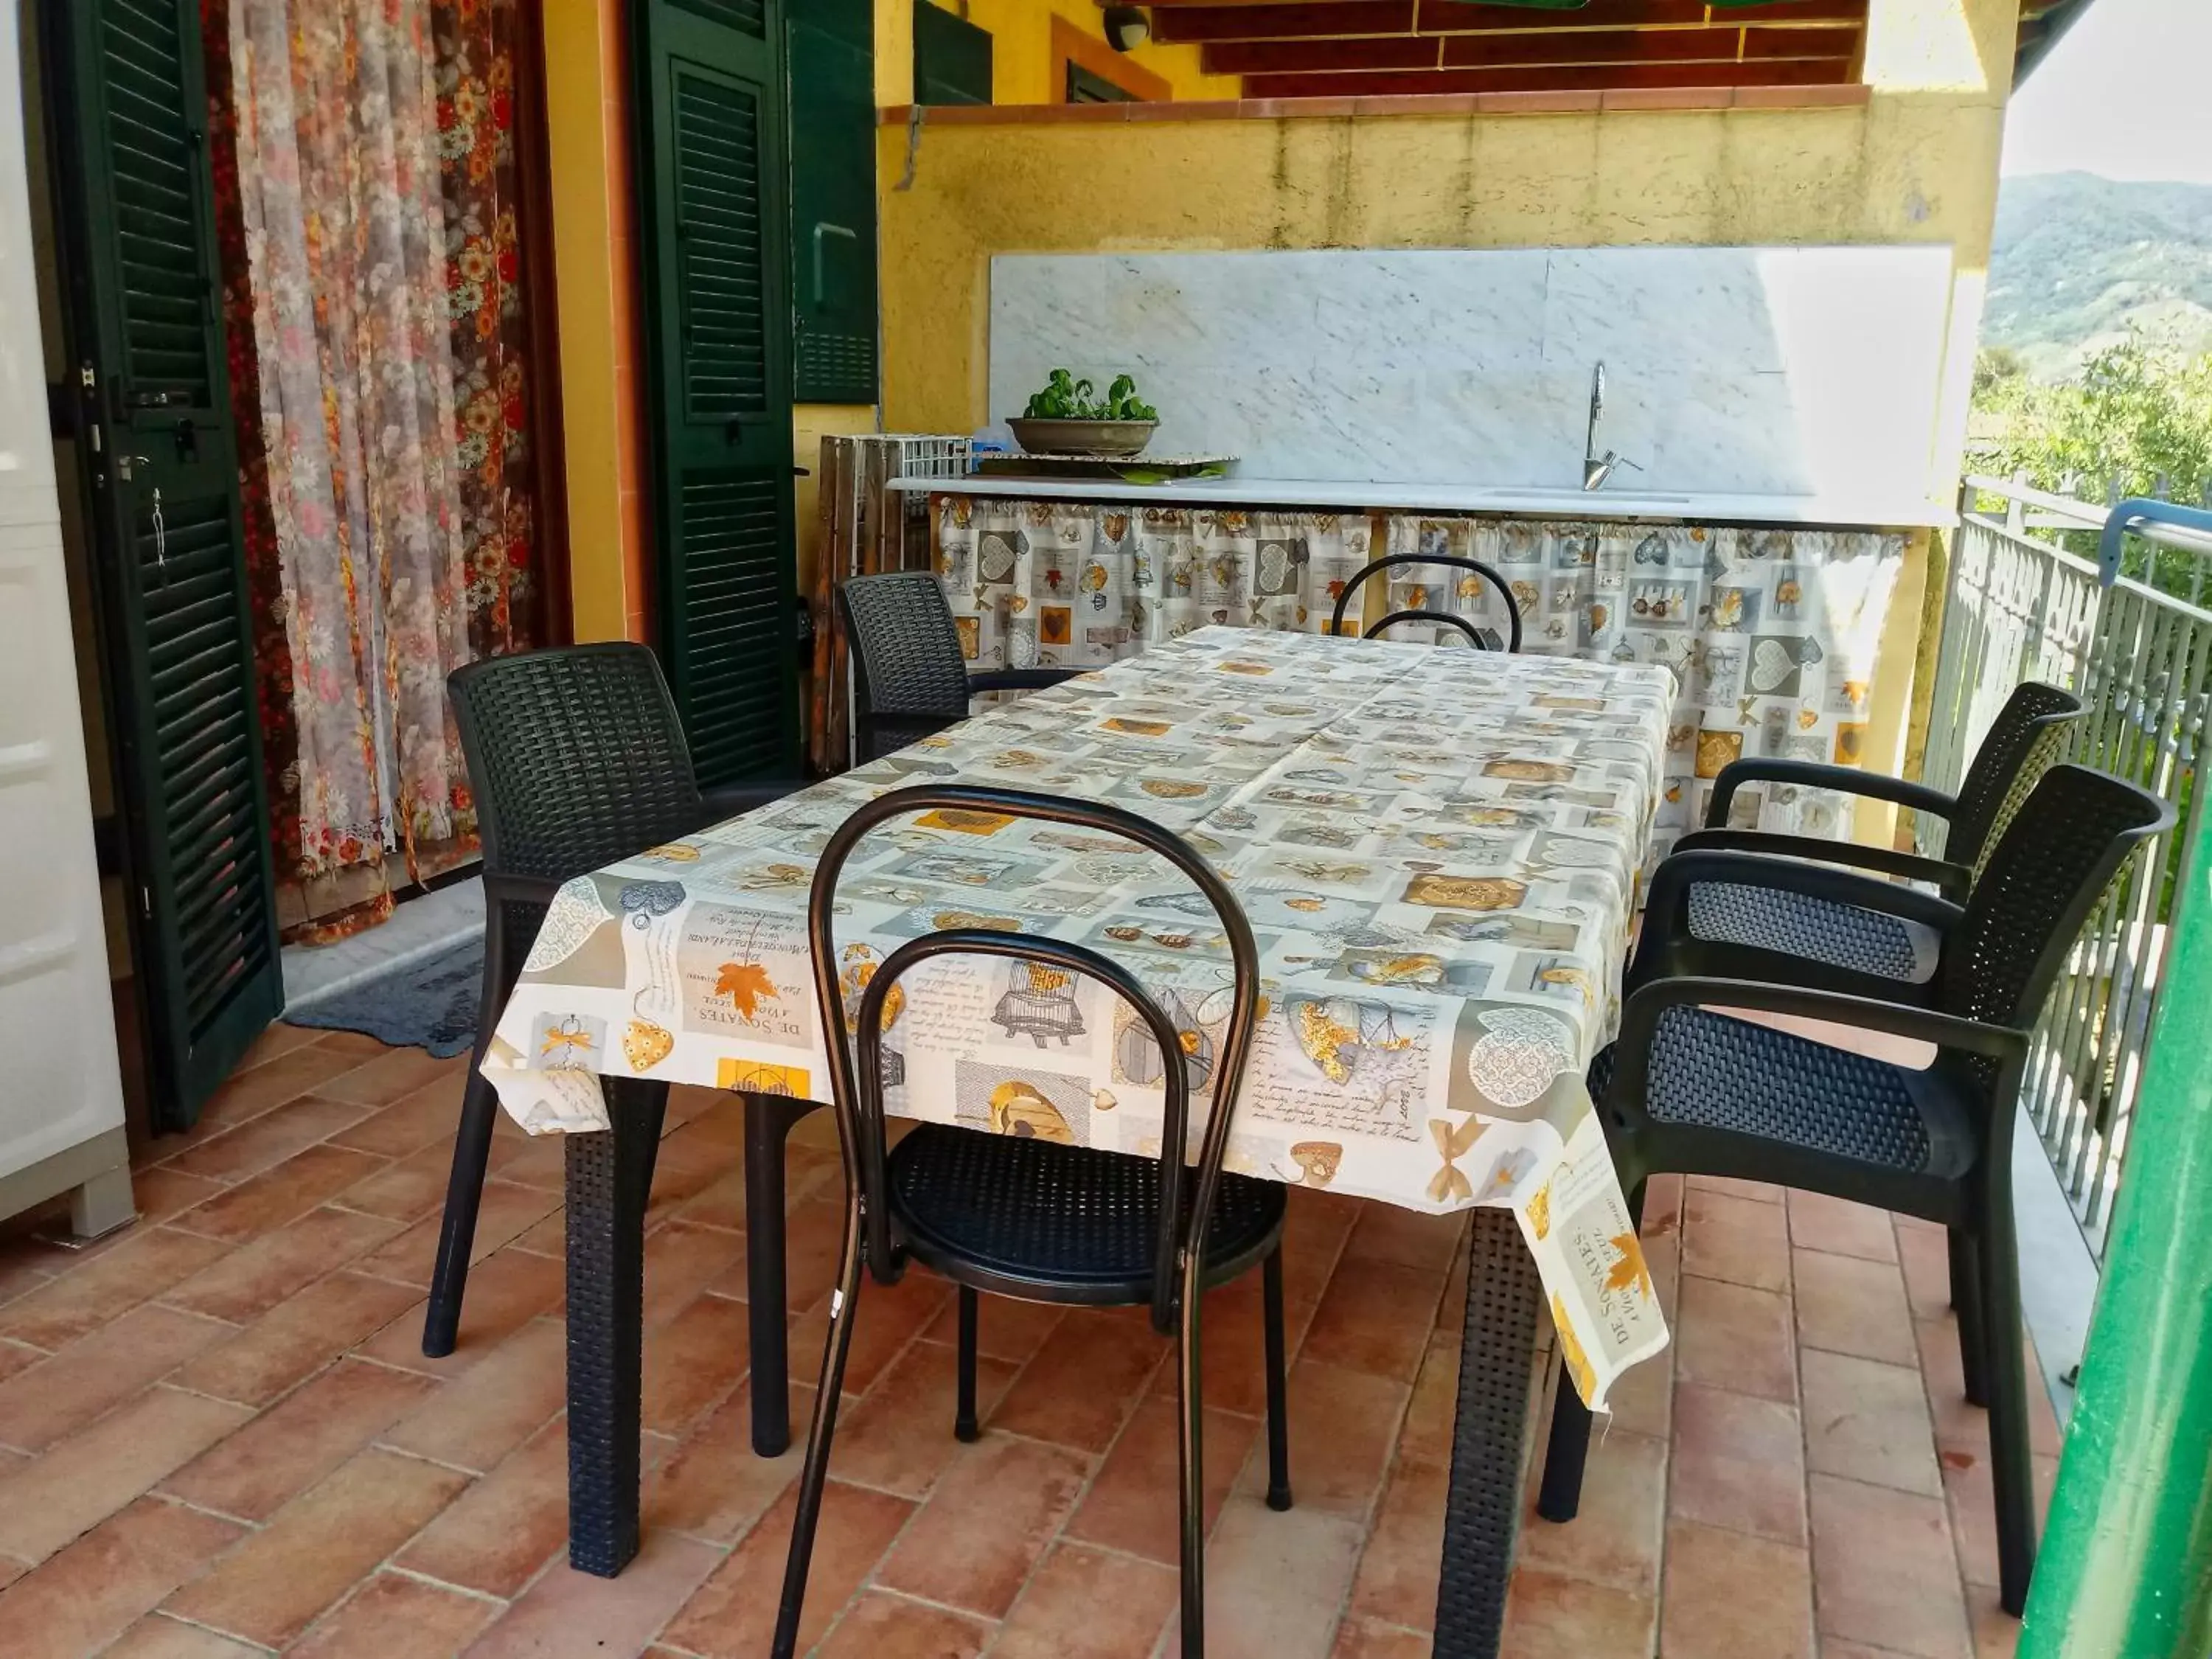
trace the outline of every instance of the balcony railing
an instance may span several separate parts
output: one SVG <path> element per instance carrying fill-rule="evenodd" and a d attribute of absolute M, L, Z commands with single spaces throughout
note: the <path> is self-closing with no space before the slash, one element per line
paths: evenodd
<path fill-rule="evenodd" d="M 2089 706 L 2067 758 L 2131 779 L 2177 805 L 2179 825 L 2114 885 L 2097 908 L 2042 1016 L 2024 1103 L 2094 1255 L 2101 1262 L 2127 1150 L 2182 857 L 2200 830 L 2204 799 L 2197 785 L 2212 687 L 2212 612 L 2202 607 L 2212 562 L 2212 513 L 2149 504 L 2100 507 L 1990 478 L 1968 479 L 1952 549 L 1923 779 L 1953 790 L 2013 686 L 2032 678 L 2071 689 Z M 1940 851 L 1943 826 L 1924 820 L 1915 830 L 1922 852 Z M 2147 521 L 2143 507 L 2170 521 Z"/>

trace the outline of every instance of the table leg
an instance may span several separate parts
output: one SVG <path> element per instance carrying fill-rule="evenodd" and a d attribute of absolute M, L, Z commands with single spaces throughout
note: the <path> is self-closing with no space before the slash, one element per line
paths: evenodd
<path fill-rule="evenodd" d="M 1533 1260 L 1510 1211 L 1486 1206 L 1474 1212 L 1467 1306 L 1433 1651 L 1437 1659 L 1493 1659 L 1498 1651 L 1522 1498 L 1524 1455 L 1532 1402 L 1532 1364 L 1542 1291 Z"/>
<path fill-rule="evenodd" d="M 568 1135 L 565 1148 L 568 1442 L 571 1567 L 596 1576 L 613 1577 L 636 1554 L 639 1539 L 643 1224 L 666 1100 L 666 1085 L 610 1079 L 603 1080 L 612 1130 Z"/>
<path fill-rule="evenodd" d="M 785 1452 L 790 1443 L 786 1267 L 786 1139 L 793 1126 L 817 1103 L 781 1097 L 748 1094 L 744 1097 L 747 1267 L 753 1448 L 759 1457 L 775 1457 Z"/>

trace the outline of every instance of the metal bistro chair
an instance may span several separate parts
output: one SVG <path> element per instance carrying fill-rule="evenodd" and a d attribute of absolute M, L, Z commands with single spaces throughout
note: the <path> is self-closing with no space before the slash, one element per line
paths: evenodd
<path fill-rule="evenodd" d="M 1627 989 L 1660 974 L 1697 974 L 1747 979 L 1775 978 L 1851 994 L 1928 1005 L 1940 951 L 1982 865 L 2031 792 L 2058 759 L 2070 731 L 2087 712 L 2077 697 L 2032 681 L 2016 688 L 1991 727 L 1955 797 L 1915 782 L 1820 763 L 1759 758 L 1734 762 L 1717 781 L 1706 829 L 1680 838 L 1668 856 L 1683 902 L 1648 905 Z M 1735 791 L 1756 781 L 1787 782 L 1896 801 L 1948 822 L 1944 859 L 1936 860 L 1871 844 L 1723 827 Z M 1708 855 L 1740 852 L 1787 855 L 1786 871 L 1754 887 L 1719 880 Z M 1915 924 L 1932 936 L 1933 950 L 1916 945 Z M 1889 880 L 1836 870 L 1838 864 L 1876 872 Z M 1934 896 L 1893 878 L 1933 884 Z"/>
<path fill-rule="evenodd" d="M 836 590 L 840 620 L 852 655 L 859 760 L 864 763 L 895 751 L 969 717 L 970 698 L 986 691 L 1042 689 L 1075 677 L 1082 669 L 1043 667 L 969 672 L 959 635 L 939 579 L 928 571 L 897 571 L 850 578 Z"/>
<path fill-rule="evenodd" d="M 799 781 L 734 786 L 704 794 L 698 787 L 678 716 L 653 653 L 643 645 L 619 642 L 549 648 L 478 661 L 452 672 L 447 683 L 477 807 L 487 910 L 482 1000 L 424 1326 L 423 1352 L 432 1358 L 451 1353 L 455 1343 L 496 1105 L 495 1093 L 477 1068 L 555 893 L 567 880 L 793 793 Z"/>
<path fill-rule="evenodd" d="M 2033 1562 L 2035 1520 L 2010 1170 L 2016 1097 L 2029 1055 L 2032 1026 L 2086 919 L 2135 849 L 2173 823 L 2172 808 L 2139 787 L 2072 764 L 2046 773 L 1987 858 L 1951 936 L 1927 1008 L 1790 984 L 1699 975 L 1653 978 L 1627 997 L 1620 1039 L 1593 1062 L 1589 1080 L 1611 1150 L 1639 1222 L 1646 1179 L 1666 1171 L 1765 1181 L 1865 1203 L 1947 1226 L 1966 1398 L 1989 1407 L 2002 1605 L 2016 1616 L 2023 1607 Z M 1539 1510 L 1550 1521 L 1571 1520 L 1577 1506 L 1590 1418 L 1571 1387 L 1558 1391 Z M 1716 1008 L 1772 1012 L 1935 1045 L 1934 1063 L 1918 1070 L 1712 1012 Z M 1759 887 L 1789 862 L 1733 853 L 1697 857 L 1728 862 L 1729 879 Z"/>
<path fill-rule="evenodd" d="M 1510 653 L 1519 653 L 1522 644 L 1522 621 L 1519 607 L 1504 577 L 1495 568 L 1474 559 L 1455 556 L 1415 553 L 1390 556 L 1369 562 L 1346 580 L 1337 597 L 1328 630 L 1334 635 L 1343 634 L 1345 613 L 1354 594 L 1370 575 L 1401 565 L 1443 566 L 1474 573 L 1495 590 L 1504 604 L 1510 636 L 1502 647 Z M 1390 612 L 1358 636 L 1372 639 L 1399 622 L 1420 621 L 1450 626 L 1463 634 L 1473 648 L 1497 650 L 1501 645 L 1494 629 L 1479 629 L 1471 619 L 1449 612 L 1421 608 Z"/>
<path fill-rule="evenodd" d="M 1271 1507 L 1289 1508 L 1281 1245 L 1286 1188 L 1223 1172 L 1233 1105 L 1253 1040 L 1259 981 L 1257 948 L 1242 909 L 1217 874 L 1177 836 L 1119 808 L 1033 793 L 953 786 L 895 790 L 860 808 L 837 831 L 818 862 L 808 910 L 811 942 L 848 1190 L 845 1240 L 773 1650 L 782 1659 L 794 1651 L 863 1265 L 880 1284 L 895 1282 L 912 1259 L 959 1285 L 958 1437 L 976 1437 L 975 1375 L 979 1291 L 1066 1305 L 1149 1305 L 1155 1329 L 1178 1336 L 1182 1652 L 1191 1659 L 1203 1653 L 1203 1518 L 1199 1325 L 1202 1291 L 1263 1266 Z M 1186 1167 L 1190 1074 L 1183 1038 L 1159 1003 L 1126 969 L 1079 943 L 973 927 L 932 932 L 902 944 L 869 980 L 848 1022 L 836 967 L 832 917 L 841 870 L 852 851 L 875 825 L 927 809 L 957 809 L 1031 818 L 1117 836 L 1159 854 L 1212 903 L 1230 942 L 1234 970 L 1231 1009 L 1212 1073 L 1213 1106 L 1196 1166 Z M 887 1152 L 884 1107 L 884 1011 L 894 985 L 915 963 L 947 954 L 997 957 L 1103 981 L 1147 1027 L 1163 1060 L 1164 1098 L 1159 1157 L 1148 1159 L 1027 1136 L 925 1124 Z"/>

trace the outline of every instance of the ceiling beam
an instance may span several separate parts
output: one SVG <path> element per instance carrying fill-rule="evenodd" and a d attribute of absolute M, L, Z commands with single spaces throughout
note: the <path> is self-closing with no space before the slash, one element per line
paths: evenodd
<path fill-rule="evenodd" d="M 1853 80 L 1853 62 L 1850 58 L 1722 64 L 1639 63 L 1608 65 L 1521 66 L 1425 70 L 1269 75 L 1246 77 L 1243 93 L 1250 99 L 1383 96 L 1522 91 L 1596 91 L 1648 88 L 1832 85 Z"/>
<path fill-rule="evenodd" d="M 1646 27 L 1746 24 L 1771 21 L 1785 23 L 1860 22 L 1867 17 L 1868 0 L 1788 0 L 1784 3 L 1743 7 L 1709 7 L 1698 0 L 1595 0 L 1575 11 L 1549 11 L 1469 0 L 1420 0 L 1417 21 L 1422 32 L 1457 32 L 1601 27 Z"/>
<path fill-rule="evenodd" d="M 1662 62 L 1727 62 L 1794 58 L 1850 58 L 1858 49 L 1859 31 L 1848 27 L 1830 29 L 1775 30 L 1723 28 L 1656 32 L 1621 31 L 1496 36 L 1456 36 L 1445 38 L 1442 67 L 1477 67 L 1494 64 Z"/>
<path fill-rule="evenodd" d="M 1304 4 L 1268 0 L 1246 5 L 1207 0 L 1207 3 L 1154 7 L 1155 35 L 1164 43 L 1210 44 L 1238 41 L 1450 33 L 1559 33 L 1589 29 L 1661 29 L 1728 26 L 1826 27 L 1862 24 L 1867 16 L 1868 0 L 1795 0 L 1795 3 L 1746 8 L 1709 8 L 1698 0 L 1596 0 L 1581 10 L 1555 11 L 1450 0 L 1308 0 Z"/>
<path fill-rule="evenodd" d="M 1792 30 L 1725 27 L 1661 31 L 1577 31 L 1499 35 L 1398 36 L 1344 40 L 1220 43 L 1202 48 L 1202 67 L 1211 74 L 1249 75 L 1547 64 L 1608 64 L 1647 61 L 1732 63 L 1740 60 L 1850 58 L 1858 49 L 1859 30 L 1848 27 Z"/>
<path fill-rule="evenodd" d="M 1444 37 L 1407 35 L 1322 40 L 1278 40 L 1211 44 L 1201 48 L 1201 68 L 1207 74 L 1232 75 L 1324 70 L 1433 69 L 1442 64 Z"/>
<path fill-rule="evenodd" d="M 1158 7 L 1152 12 L 1154 38 L 1165 44 L 1340 35 L 1375 35 L 1412 33 L 1415 17 L 1415 0 L 1331 0 L 1328 3 L 1295 4 L 1276 3 Z"/>

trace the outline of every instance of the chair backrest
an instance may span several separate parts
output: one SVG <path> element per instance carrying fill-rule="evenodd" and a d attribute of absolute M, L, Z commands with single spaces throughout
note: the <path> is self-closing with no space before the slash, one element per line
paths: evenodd
<path fill-rule="evenodd" d="M 1401 565 L 1443 566 L 1469 572 L 1496 591 L 1504 605 L 1510 631 L 1507 652 L 1518 653 L 1522 644 L 1522 623 L 1520 609 L 1504 577 L 1494 568 L 1468 557 L 1427 553 L 1410 553 L 1387 556 L 1369 562 L 1346 581 L 1338 596 L 1331 617 L 1329 633 L 1340 635 L 1346 610 L 1361 585 L 1372 574 Z M 1492 642 L 1467 618 L 1450 612 L 1424 609 L 1394 611 L 1365 631 L 1364 637 L 1376 637 L 1390 626 L 1402 621 L 1423 621 L 1450 626 L 1465 634 L 1474 648 L 1492 648 Z"/>
<path fill-rule="evenodd" d="M 2062 764 L 2049 768 L 1989 855 L 1960 919 L 1946 944 L 1937 988 L 1936 1005 L 1947 1013 L 2006 1027 L 2032 1026 L 2089 915 L 2136 848 L 2174 823 L 2172 806 L 2139 787 L 2078 765 Z"/>
<path fill-rule="evenodd" d="M 1990 727 L 1960 787 L 1945 845 L 1945 858 L 1956 863 L 1978 866 L 2045 772 L 2061 758 L 2069 731 L 2087 713 L 2083 703 L 2069 691 L 2031 680 L 2017 685 Z"/>
<path fill-rule="evenodd" d="M 854 708 L 863 761 L 872 759 L 966 717 L 969 708 L 966 659 L 952 616 L 937 577 L 928 571 L 900 571 L 853 577 L 837 588 L 838 608 L 854 669 Z"/>
<path fill-rule="evenodd" d="M 447 681 L 475 797 L 487 872 L 563 881 L 699 828 L 704 810 L 679 718 L 654 655 L 643 645 L 617 642 L 548 648 L 479 661 L 454 671 Z"/>
<path fill-rule="evenodd" d="M 836 832 L 817 862 L 810 896 L 808 921 L 817 1006 L 823 1030 L 847 1179 L 864 1200 L 867 1260 L 879 1278 L 896 1273 L 890 1233 L 883 1100 L 884 1012 L 893 988 L 914 964 L 940 955 L 988 955 L 1099 980 L 1127 1003 L 1151 1032 L 1162 1060 L 1164 1100 L 1158 1168 L 1159 1234 L 1154 1262 L 1152 1319 L 1161 1331 L 1171 1330 L 1182 1295 L 1196 1293 L 1204 1219 L 1212 1209 L 1241 1079 L 1252 1045 L 1259 991 L 1259 951 L 1242 907 L 1209 865 L 1176 835 L 1120 808 L 1046 794 L 957 786 L 923 786 L 889 792 L 853 812 Z M 1211 1076 L 1213 1104 L 1195 1168 L 1186 1169 L 1190 1085 L 1187 1048 L 1174 1021 L 1130 971 L 1094 949 L 1066 940 L 980 928 L 945 929 L 909 939 L 873 968 L 852 1009 L 833 932 L 837 886 L 845 861 L 870 830 L 887 821 L 930 811 L 955 811 L 1037 820 L 1120 836 L 1159 855 L 1195 885 L 1213 908 L 1230 946 L 1233 972 L 1231 1007 Z"/>

